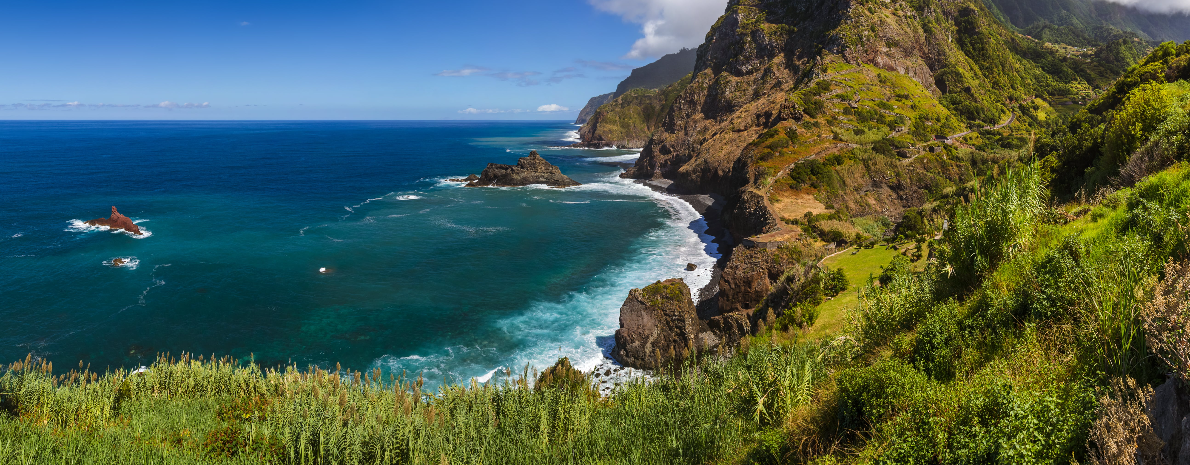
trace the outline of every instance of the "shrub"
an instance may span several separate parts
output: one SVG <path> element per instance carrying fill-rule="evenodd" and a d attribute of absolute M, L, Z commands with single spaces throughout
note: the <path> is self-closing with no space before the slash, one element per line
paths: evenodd
<path fill-rule="evenodd" d="M 904 238 L 911 239 L 920 237 L 928 233 L 930 229 L 921 211 L 915 208 L 905 209 L 900 223 L 898 223 L 896 230 L 897 235 Z"/>
<path fill-rule="evenodd" d="M 815 118 L 821 114 L 825 109 L 825 103 L 822 99 L 814 97 L 815 98 L 803 99 L 803 111 L 808 117 Z"/>
<path fill-rule="evenodd" d="M 1088 439 L 1088 445 L 1090 463 L 1097 465 L 1130 465 L 1138 463 L 1138 458 L 1142 459 L 1140 463 L 1164 463 L 1160 453 L 1163 443 L 1153 430 L 1147 411 L 1146 406 L 1154 391 L 1146 386 L 1140 386 L 1131 378 L 1116 378 L 1111 383 L 1110 390 L 1100 398 L 1098 417 L 1092 425 Z"/>
<path fill-rule="evenodd" d="M 912 358 L 914 366 L 935 380 L 948 381 L 955 377 L 956 363 L 961 356 L 962 342 L 959 326 L 961 314 L 960 307 L 952 301 L 937 306 L 929 311 L 928 315 L 918 328 L 913 348 Z"/>
<path fill-rule="evenodd" d="M 941 248 L 940 254 L 961 287 L 966 288 L 976 284 L 1014 251 L 1021 250 L 1031 238 L 1033 230 L 1046 210 L 1046 193 L 1042 186 L 1040 170 L 1034 165 L 1011 170 L 990 188 L 981 190 L 967 205 L 956 207 L 949 228 L 944 234 L 945 246 Z"/>
<path fill-rule="evenodd" d="M 1143 313 L 1143 324 L 1147 342 L 1154 352 L 1184 380 L 1190 380 L 1190 261 L 1176 263 L 1171 260 L 1164 269 L 1165 278 L 1157 284 L 1153 299 L 1145 307 Z"/>
<path fill-rule="evenodd" d="M 563 357 L 557 361 L 554 365 L 542 372 L 537 379 L 534 386 L 534 390 L 550 389 L 554 389 L 571 392 L 592 392 L 591 387 L 592 383 L 586 378 L 585 374 L 571 366 L 568 357 Z"/>
<path fill-rule="evenodd" d="M 897 334 L 915 326 L 933 305 L 936 285 L 934 281 L 937 272 L 913 273 L 906 258 L 897 255 L 889 266 L 885 268 L 880 277 L 880 288 L 870 285 L 860 289 L 860 303 L 851 316 L 850 326 L 861 346 L 869 349 L 885 344 Z"/>
<path fill-rule="evenodd" d="M 815 159 L 810 159 L 795 164 L 790 168 L 789 175 L 794 187 L 808 185 L 817 189 L 822 189 L 833 192 L 838 189 L 840 181 L 835 171 L 825 164 Z"/>
<path fill-rule="evenodd" d="M 835 297 L 848 289 L 849 284 L 845 273 L 842 268 L 824 272 L 823 292 L 830 297 Z"/>
<path fill-rule="evenodd" d="M 1173 101 L 1162 84 L 1150 82 L 1144 84 L 1130 92 L 1120 110 L 1116 113 L 1107 127 L 1105 137 L 1106 144 L 1103 149 L 1107 164 L 1114 167 L 1123 163 L 1150 135 L 1165 118 Z"/>
<path fill-rule="evenodd" d="M 931 383 L 922 374 L 900 360 L 882 360 L 871 366 L 841 371 L 836 378 L 839 394 L 838 407 L 839 427 L 842 432 L 856 433 L 870 431 L 872 427 L 894 416 L 911 397 L 923 391 Z"/>

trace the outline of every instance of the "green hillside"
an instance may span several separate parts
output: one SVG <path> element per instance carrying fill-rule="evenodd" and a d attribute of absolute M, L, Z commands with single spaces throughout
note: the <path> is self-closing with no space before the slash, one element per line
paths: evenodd
<path fill-rule="evenodd" d="M 660 90 L 633 90 L 600 107 L 584 128 L 584 140 L 614 145 L 643 141 L 643 155 L 627 176 L 664 176 L 682 188 L 727 197 L 723 220 L 733 236 L 774 247 L 736 247 L 726 261 L 715 303 L 731 303 L 751 329 L 731 351 L 695 354 L 685 365 L 626 383 L 604 398 L 564 359 L 541 374 L 528 366 L 499 383 L 461 385 L 425 393 L 421 378 L 317 367 L 264 370 L 248 361 L 163 356 L 145 372 L 50 366 L 31 357 L 0 369 L 0 463 L 535 463 L 1021 464 L 1174 462 L 1174 449 L 1163 444 L 1146 404 L 1163 405 L 1153 389 L 1184 390 L 1166 380 L 1190 377 L 1190 42 L 1161 44 L 1133 65 L 1124 48 L 1098 56 L 1069 53 L 1014 31 L 983 4 L 969 0 L 834 1 L 734 0 L 706 37 L 694 74 Z M 1085 101 L 1084 108 L 1057 111 L 1051 102 Z"/>
<path fill-rule="evenodd" d="M 1039 34 L 1064 39 L 1059 41 L 1072 45 L 1091 45 L 1090 41 L 1102 41 L 1104 34 L 1109 34 L 1112 29 L 1131 32 L 1146 40 L 1167 41 L 1179 41 L 1190 40 L 1190 17 L 1184 14 L 1167 15 L 1145 12 L 1118 4 L 1104 1 L 1052 0 L 985 0 L 1003 21 L 1039 38 Z"/>

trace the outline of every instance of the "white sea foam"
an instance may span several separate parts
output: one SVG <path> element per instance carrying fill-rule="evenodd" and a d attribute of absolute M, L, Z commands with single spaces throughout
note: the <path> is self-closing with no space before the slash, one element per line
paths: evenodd
<path fill-rule="evenodd" d="M 422 196 L 414 195 L 400 195 L 395 197 L 396 200 L 399 200 L 404 201 L 421 199 L 423 198 Z"/>
<path fill-rule="evenodd" d="M 614 340 L 611 336 L 618 327 L 619 309 L 629 289 L 642 287 L 658 280 L 680 277 L 688 284 L 697 303 L 700 290 L 709 283 L 715 262 L 720 257 L 717 248 L 706 233 L 706 222 L 691 205 L 677 197 L 659 193 L 644 185 L 619 178 L 615 172 L 603 179 L 561 191 L 550 188 L 559 195 L 583 191 L 600 192 L 631 198 L 610 200 L 655 202 L 667 211 L 670 217 L 666 225 L 642 236 L 633 247 L 640 255 L 603 271 L 581 291 L 572 292 L 557 301 L 540 301 L 531 303 L 526 310 L 496 323 L 506 334 L 513 335 L 524 349 L 512 354 L 497 354 L 501 367 L 521 367 L 527 364 L 539 369 L 550 366 L 560 357 L 568 357 L 576 368 L 587 372 L 598 367 L 602 371 L 617 364 L 608 358 Z M 435 376 L 452 375 L 454 382 L 473 378 L 483 382 L 521 373 L 499 367 L 495 368 L 457 359 L 460 347 L 447 348 L 444 354 L 401 357 L 387 356 L 377 359 L 374 365 L 400 371 L 423 372 Z M 437 225 L 480 233 L 485 229 L 459 225 L 444 219 L 437 221 Z M 642 376 L 643 372 L 621 369 L 611 379 Z M 695 271 L 686 271 L 687 263 L 698 265 Z M 549 189 L 543 186 L 510 189 Z"/>
<path fill-rule="evenodd" d="M 582 158 L 586 161 L 597 162 L 611 162 L 618 163 L 633 162 L 640 158 L 640 152 L 635 153 L 615 156 L 599 157 L 594 157 Z"/>
<path fill-rule="evenodd" d="M 152 236 L 152 232 L 144 227 L 140 228 L 141 234 L 137 235 L 122 229 L 112 228 L 105 226 L 96 226 L 90 225 L 83 221 L 77 219 L 73 219 L 68 222 L 68 227 L 64 230 L 68 232 L 85 233 L 100 231 L 109 231 L 115 234 L 123 234 L 136 239 L 144 239 Z M 134 220 L 134 224 L 142 222 L 149 220 Z"/>
<path fill-rule="evenodd" d="M 579 131 L 577 130 L 567 132 L 565 136 L 562 140 L 569 142 L 580 142 L 581 140 L 579 136 Z"/>
<path fill-rule="evenodd" d="M 119 267 L 126 268 L 130 270 L 135 270 L 139 265 L 140 261 L 135 257 L 116 257 L 121 260 L 122 260 L 122 264 L 116 265 L 115 262 L 116 258 L 115 258 L 102 262 L 103 265 L 108 266 Z"/>
<path fill-rule="evenodd" d="M 392 372 L 397 373 L 403 372 L 412 378 L 422 375 L 433 382 L 442 381 L 442 377 L 450 377 L 449 381 L 464 380 L 473 377 L 462 375 L 468 372 L 479 372 L 482 368 L 478 365 L 464 361 L 473 358 L 480 359 L 489 357 L 497 353 L 496 348 L 487 348 L 463 346 L 451 346 L 443 349 L 442 353 L 431 355 L 412 355 L 400 357 L 389 355 L 382 356 L 372 363 L 373 367 L 386 368 Z M 482 369 L 488 373 L 488 379 L 498 373 L 499 369 Z M 447 367 L 454 367 L 453 371 Z"/>
<path fill-rule="evenodd" d="M 480 383 L 485 383 L 489 381 L 493 376 L 496 372 L 504 367 L 501 366 L 493 369 L 485 374 L 481 376 L 474 378 Z"/>
<path fill-rule="evenodd" d="M 23 233 L 19 233 L 19 232 L 17 233 L 12 235 L 11 238 L 18 238 L 23 236 Z"/>
<path fill-rule="evenodd" d="M 604 362 L 613 342 L 611 336 L 618 327 L 619 308 L 629 289 L 643 286 L 655 281 L 676 277 L 682 278 L 690 288 L 695 302 L 700 300 L 700 290 L 709 283 L 715 262 L 720 256 L 711 236 L 706 234 L 707 224 L 698 212 L 688 203 L 676 197 L 660 193 L 633 181 L 621 179 L 616 172 L 597 182 L 569 189 L 596 191 L 642 197 L 652 200 L 669 212 L 670 220 L 665 227 L 650 232 L 637 243 L 642 255 L 617 268 L 609 270 L 598 277 L 589 290 L 573 293 L 561 302 L 538 302 L 531 305 L 529 311 L 500 322 L 509 334 L 524 335 L 526 341 L 542 341 L 518 356 L 515 365 L 527 363 L 537 366 L 548 366 L 563 355 L 569 357 L 576 368 L 587 371 Z M 684 268 L 690 262 L 698 266 L 694 272 Z"/>

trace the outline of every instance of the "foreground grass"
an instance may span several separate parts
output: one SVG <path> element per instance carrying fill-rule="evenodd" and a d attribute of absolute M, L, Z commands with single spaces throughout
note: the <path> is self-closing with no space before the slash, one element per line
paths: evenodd
<path fill-rule="evenodd" d="M 708 463 L 727 457 L 752 454 L 753 436 L 761 429 L 781 423 L 796 407 L 809 401 L 811 387 L 825 375 L 812 347 L 755 346 L 730 360 L 706 360 L 676 376 L 661 376 L 654 382 L 633 384 L 605 399 L 584 388 L 531 387 L 525 379 L 497 384 L 446 387 L 433 394 L 421 392 L 421 380 L 385 379 L 380 373 L 330 372 L 320 369 L 271 371 L 229 360 L 160 359 L 145 374 L 122 371 L 100 374 L 81 369 L 55 375 L 50 365 L 30 359 L 10 365 L 0 380 L 0 463 L 619 463 Z"/>

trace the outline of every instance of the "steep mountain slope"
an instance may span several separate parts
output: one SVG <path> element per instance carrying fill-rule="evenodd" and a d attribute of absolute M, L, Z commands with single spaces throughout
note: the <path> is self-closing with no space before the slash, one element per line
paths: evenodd
<path fill-rule="evenodd" d="M 672 179 L 679 190 L 720 193 L 731 199 L 727 216 L 733 234 L 744 237 L 779 229 L 779 217 L 796 218 L 801 213 L 777 214 L 771 204 L 792 196 L 825 206 L 823 191 L 842 192 L 851 215 L 878 213 L 898 219 L 903 208 L 920 206 L 955 185 L 970 181 L 970 166 L 986 155 L 951 143 L 943 156 L 920 157 L 934 140 L 1008 122 L 1021 127 L 1037 114 L 1045 104 L 1034 101 L 1036 96 L 1090 94 L 1092 88 L 1106 84 L 1112 76 L 1086 60 L 1061 55 L 1001 26 L 979 2 L 930 0 L 886 2 L 820 0 L 793 3 L 768 0 L 733 0 L 699 49 L 699 59 L 692 80 L 626 177 Z M 824 161 L 832 155 L 829 178 L 856 181 L 852 184 L 816 187 L 800 185 L 783 177 L 794 163 L 807 159 Z"/>
<path fill-rule="evenodd" d="M 683 49 L 678 52 L 668 54 L 649 64 L 632 70 L 630 76 L 621 81 L 614 92 L 593 97 L 580 112 L 575 124 L 585 124 L 599 107 L 624 94 L 636 89 L 644 89 L 655 90 L 663 88 L 675 83 L 689 74 L 693 70 L 697 56 L 696 51 L 689 49 Z"/>
<path fill-rule="evenodd" d="M 1037 142 L 1037 153 L 1055 173 L 1054 187 L 1059 195 L 1091 197 L 1101 190 L 1130 186 L 1145 176 L 1177 161 L 1190 159 L 1190 87 L 1190 41 L 1179 45 L 1169 42 L 1158 47 L 1067 123 L 1053 127 Z"/>
<path fill-rule="evenodd" d="M 1047 26 L 1068 29 L 1067 37 L 1077 42 L 1080 34 L 1087 38 L 1097 35 L 1097 31 L 1105 29 L 1117 29 L 1134 32 L 1145 39 L 1161 41 L 1170 40 L 1180 41 L 1190 39 L 1190 17 L 1184 14 L 1170 15 L 1148 13 L 1118 4 L 1099 0 L 986 0 L 988 6 L 998 15 L 1014 26 L 1035 37 L 1041 38 L 1037 33 L 1044 33 Z M 1064 42 L 1075 46 L 1091 44 Z"/>
<path fill-rule="evenodd" d="M 580 112 L 574 124 L 582 125 L 586 123 L 600 106 L 612 100 L 615 95 L 614 91 L 597 96 L 592 97 Z"/>
<path fill-rule="evenodd" d="M 596 148 L 610 147 L 629 148 L 641 148 L 661 125 L 677 97 L 689 83 L 688 76 L 661 89 L 650 89 L 638 88 L 621 95 L 598 107 L 579 131 L 580 142 L 576 146 Z"/>
<path fill-rule="evenodd" d="M 697 57 L 696 50 L 684 48 L 678 52 L 668 54 L 649 64 L 632 70 L 630 76 L 620 82 L 614 93 L 614 97 L 618 97 L 634 89 L 659 89 L 671 85 L 689 74 L 694 68 Z"/>

